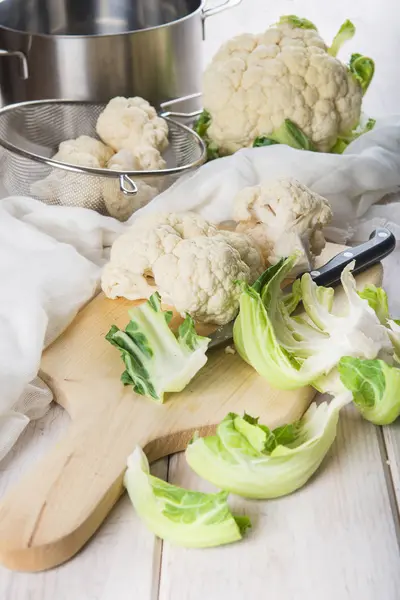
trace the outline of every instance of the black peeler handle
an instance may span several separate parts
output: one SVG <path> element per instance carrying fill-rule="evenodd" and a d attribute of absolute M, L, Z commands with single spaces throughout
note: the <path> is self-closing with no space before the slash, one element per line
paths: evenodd
<path fill-rule="evenodd" d="M 367 269 L 380 261 L 391 253 L 395 249 L 396 241 L 394 234 L 385 228 L 377 228 L 371 235 L 368 241 L 356 246 L 348 248 L 334 257 L 327 263 L 321 267 L 310 272 L 310 275 L 317 285 L 322 286 L 333 286 L 339 284 L 342 271 L 348 264 L 355 260 L 355 266 L 352 272 L 355 275 Z"/>

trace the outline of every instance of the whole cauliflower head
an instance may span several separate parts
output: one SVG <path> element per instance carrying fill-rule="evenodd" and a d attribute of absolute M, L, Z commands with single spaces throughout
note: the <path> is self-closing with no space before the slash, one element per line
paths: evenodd
<path fill-rule="evenodd" d="M 212 323 L 220 325 L 227 323 L 237 315 L 241 290 L 237 283 L 238 279 L 247 282 L 250 278 L 250 268 L 241 260 L 239 252 L 224 240 L 213 237 L 197 237 L 179 242 L 171 253 L 161 256 L 153 266 L 153 272 L 162 300 L 166 303 L 171 304 L 183 315 L 188 312 L 197 322 Z"/>
<path fill-rule="evenodd" d="M 61 162 L 73 164 L 79 166 L 84 166 L 96 168 L 105 168 L 108 162 L 115 152 L 97 139 L 84 135 L 74 139 L 72 139 L 61 142 L 58 151 L 53 157 L 53 159 Z"/>
<path fill-rule="evenodd" d="M 326 45 L 312 24 L 308 21 L 283 17 L 279 23 L 260 35 L 246 34 L 240 35 L 223 44 L 205 71 L 203 82 L 203 103 L 211 118 L 207 133 L 208 138 L 218 147 L 220 154 L 230 154 L 244 147 L 250 147 L 257 136 L 269 136 L 288 119 L 295 123 L 320 151 L 330 151 L 340 135 L 346 135 L 359 123 L 362 99 L 362 88 L 357 79 L 341 61 L 328 54 Z"/>
<path fill-rule="evenodd" d="M 245 188 L 238 193 L 234 201 L 234 219 L 238 222 L 237 231 L 247 233 L 260 248 L 266 261 L 271 264 L 275 264 L 280 258 L 289 256 L 296 250 L 303 251 L 307 267 L 309 261 L 313 264 L 313 259 L 321 253 L 325 245 L 323 229 L 329 222 L 332 216 L 332 211 L 327 200 L 296 180 L 278 180 L 251 187 Z M 299 263 L 299 268 L 303 266 Z"/>
<path fill-rule="evenodd" d="M 168 127 L 166 121 L 157 115 L 156 111 L 145 99 L 138 97 L 127 98 L 123 97 L 116 97 L 111 99 L 99 117 L 96 126 L 97 133 L 103 141 L 117 151 L 124 149 L 129 150 L 134 153 L 139 146 L 149 146 L 161 152 L 168 146 Z"/>
<path fill-rule="evenodd" d="M 138 217 L 130 228 L 114 242 L 110 254 L 110 261 L 102 273 L 102 289 L 107 296 L 113 298 L 121 296 L 131 299 L 143 299 L 158 289 L 164 302 L 174 305 L 179 312 L 188 313 L 199 321 L 220 324 L 228 322 L 238 313 L 240 287 L 235 283 L 237 279 L 252 283 L 264 269 L 264 260 L 258 246 L 245 234 L 218 230 L 216 226 L 206 221 L 196 213 L 182 213 L 150 213 Z"/>

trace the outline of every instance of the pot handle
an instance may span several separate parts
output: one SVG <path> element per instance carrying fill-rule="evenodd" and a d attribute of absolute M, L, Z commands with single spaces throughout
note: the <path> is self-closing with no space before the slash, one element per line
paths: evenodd
<path fill-rule="evenodd" d="M 25 80 L 29 78 L 29 72 L 27 59 L 24 53 L 20 51 L 11 51 L 3 49 L 0 49 L 0 57 L 3 56 L 16 56 L 19 58 L 21 69 L 20 74 L 21 72 L 21 78 Z"/>
<path fill-rule="evenodd" d="M 225 0 L 225 1 L 218 5 L 214 7 L 212 7 L 208 9 L 207 8 L 203 9 L 202 16 L 203 22 L 209 17 L 213 16 L 223 11 L 236 6 L 241 3 L 242 0 Z"/>
<path fill-rule="evenodd" d="M 138 192 L 138 188 L 136 184 L 129 176 L 125 174 L 121 174 L 119 177 L 120 191 L 127 195 L 136 195 Z"/>

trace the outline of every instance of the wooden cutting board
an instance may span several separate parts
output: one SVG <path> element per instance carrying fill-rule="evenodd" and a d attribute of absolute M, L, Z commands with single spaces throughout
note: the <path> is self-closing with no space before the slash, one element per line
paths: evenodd
<path fill-rule="evenodd" d="M 223 348 L 210 352 L 208 363 L 183 392 L 172 395 L 162 405 L 134 394 L 130 388 L 124 388 L 119 380 L 123 367 L 118 351 L 103 339 L 112 324 L 124 327 L 128 321 L 127 310 L 132 303 L 124 300 L 110 301 L 100 294 L 83 309 L 65 333 L 46 350 L 42 358 L 41 375 L 53 391 L 57 402 L 65 408 L 71 417 L 71 423 L 65 435 L 45 457 L 9 491 L 0 506 L 0 562 L 12 570 L 40 571 L 63 563 L 80 550 L 101 524 L 123 491 L 122 480 L 127 458 L 137 444 L 144 447 L 150 461 L 184 449 L 196 429 L 203 435 L 211 433 L 218 422 L 230 411 L 260 416 L 262 422 L 274 427 L 300 418 L 316 392 L 309 388 L 288 392 L 273 389 L 237 355 L 226 354 Z M 357 278 L 360 289 L 367 283 L 381 284 L 383 267 L 377 265 Z M 320 265 L 344 248 L 330 243 L 321 258 Z"/>

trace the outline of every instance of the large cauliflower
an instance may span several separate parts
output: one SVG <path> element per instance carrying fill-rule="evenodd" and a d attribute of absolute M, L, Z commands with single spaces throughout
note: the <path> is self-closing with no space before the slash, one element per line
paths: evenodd
<path fill-rule="evenodd" d="M 198 215 L 189 213 L 151 214 L 138 218 L 129 230 L 117 239 L 111 248 L 110 261 L 102 273 L 102 289 L 109 298 L 123 296 L 131 300 L 149 297 L 157 288 L 164 302 L 174 305 L 181 313 L 188 313 L 198 321 L 220 324 L 228 322 L 237 314 L 240 288 L 234 282 L 239 279 L 252 283 L 266 267 L 260 249 L 246 234 L 221 231 Z"/>
<path fill-rule="evenodd" d="M 138 97 L 129 98 L 119 97 L 111 99 L 104 110 L 100 115 L 97 122 L 96 130 L 101 139 L 116 151 L 125 149 L 135 153 L 139 146 L 149 146 L 162 152 L 168 145 L 168 127 L 166 121 L 157 115 L 156 111 L 145 99 Z"/>
<path fill-rule="evenodd" d="M 250 146 L 261 138 L 261 142 L 255 145 L 268 145 L 272 143 L 284 143 L 300 148 L 331 151 L 341 136 L 348 137 L 360 121 L 362 97 L 373 75 L 373 60 L 354 54 L 348 67 L 335 57 L 341 43 L 355 34 L 354 26 L 348 21 L 344 23 L 330 48 L 325 44 L 312 23 L 294 16 L 280 18 L 280 22 L 260 35 L 246 34 L 240 35 L 223 44 L 205 71 L 203 83 L 203 99 L 205 111 L 198 124 L 198 130 L 219 155 L 231 154 L 241 148 Z"/>
<path fill-rule="evenodd" d="M 321 253 L 325 245 L 323 230 L 333 216 L 329 203 L 321 196 L 297 181 L 293 180 L 279 180 L 245 188 L 238 193 L 234 201 L 234 218 L 238 223 L 236 230 L 248 234 L 259 246 L 263 253 L 265 261 L 273 265 L 281 258 L 289 256 L 296 250 L 304 251 L 303 260 L 297 264 L 300 269 L 307 268 L 309 261 L 313 264 L 313 259 Z"/>

